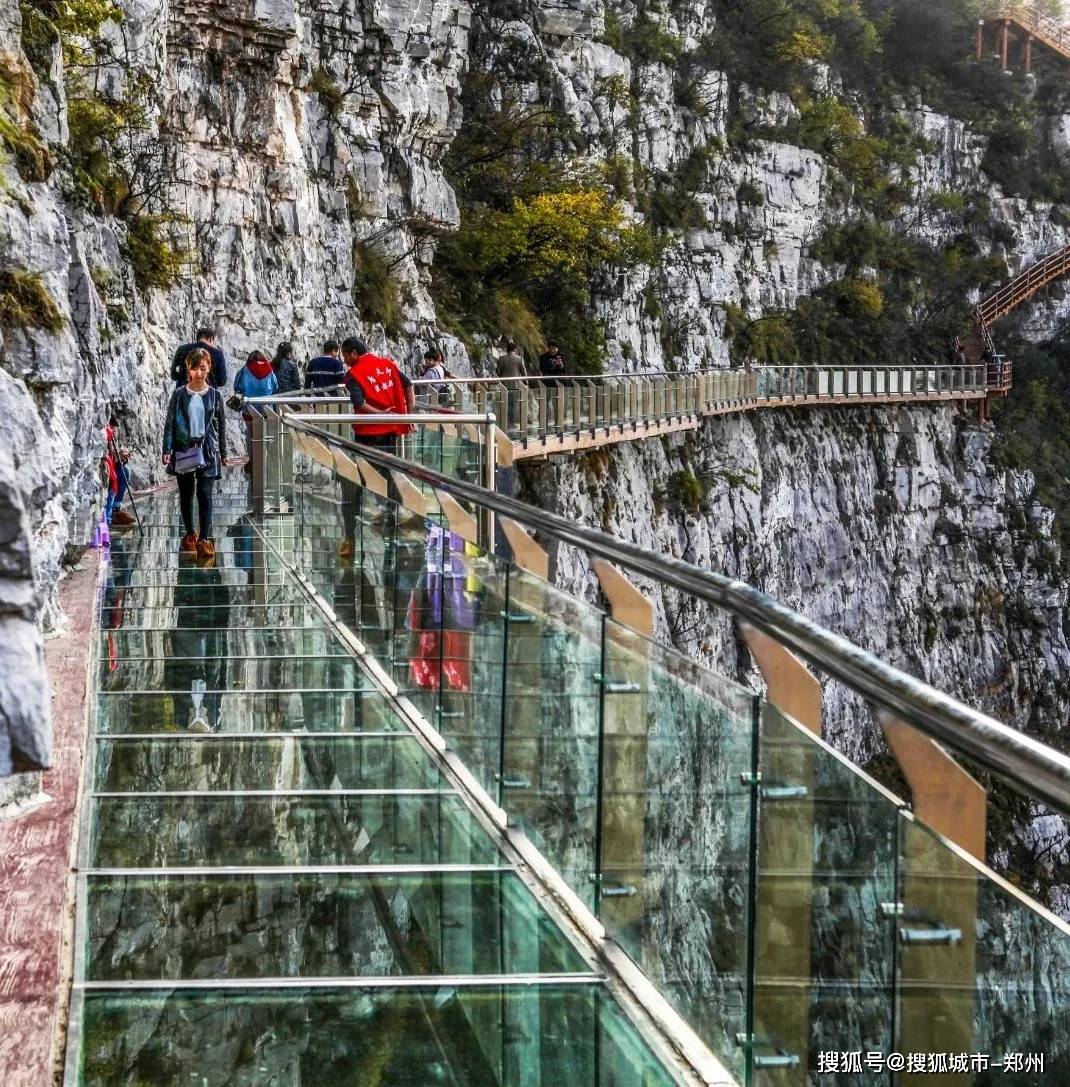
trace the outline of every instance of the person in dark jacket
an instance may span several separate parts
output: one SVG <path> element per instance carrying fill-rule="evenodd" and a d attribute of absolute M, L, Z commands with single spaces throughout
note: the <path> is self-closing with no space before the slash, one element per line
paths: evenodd
<path fill-rule="evenodd" d="M 185 363 L 187 356 L 196 348 L 207 352 L 211 361 L 211 370 L 208 382 L 213 388 L 220 389 L 226 386 L 228 378 L 227 362 L 224 354 L 220 348 L 215 345 L 215 333 L 211 328 L 204 327 L 197 329 L 195 342 L 184 344 L 178 348 L 174 356 L 171 369 L 171 379 L 177 385 L 186 384 L 187 374 Z"/>
<path fill-rule="evenodd" d="M 307 366 L 304 389 L 314 389 L 329 388 L 342 385 L 346 369 L 341 357 L 340 344 L 332 339 L 325 342 L 322 354 L 312 359 Z"/>
<path fill-rule="evenodd" d="M 279 394 L 290 394 L 299 392 L 301 388 L 301 377 L 299 368 L 293 358 L 293 346 L 288 342 L 283 342 L 278 345 L 276 353 L 272 363 L 272 367 L 278 382 Z"/>
<path fill-rule="evenodd" d="M 539 369 L 546 391 L 546 398 L 548 419 L 543 422 L 553 426 L 557 417 L 559 395 L 556 391 L 558 387 L 571 385 L 571 381 L 562 377 L 566 369 L 564 356 L 559 345 L 554 341 L 548 341 L 546 352 L 539 356 Z"/>
<path fill-rule="evenodd" d="M 174 389 L 167 409 L 162 446 L 162 458 L 168 473 L 177 476 L 182 519 L 185 533 L 179 549 L 185 553 L 195 553 L 203 560 L 216 555 L 212 533 L 212 487 L 227 462 L 226 433 L 223 398 L 208 382 L 212 363 L 206 350 L 196 349 L 186 357 L 187 383 Z M 186 468 L 179 460 L 178 454 L 189 453 L 199 447 L 202 456 L 198 459 L 204 463 Z M 196 491 L 200 535 L 194 531 L 193 502 Z"/>

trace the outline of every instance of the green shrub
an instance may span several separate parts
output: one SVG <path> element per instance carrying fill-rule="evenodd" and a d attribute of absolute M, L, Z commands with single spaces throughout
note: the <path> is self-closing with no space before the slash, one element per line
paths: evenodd
<path fill-rule="evenodd" d="M 753 362 L 774 365 L 790 364 L 798 361 L 798 353 L 791 321 L 784 315 L 773 313 L 754 319 L 749 318 L 741 307 L 729 304 L 724 311 L 726 315 L 724 336 L 729 342 L 730 355 L 735 366 Z"/>
<path fill-rule="evenodd" d="M 58 334 L 64 326 L 64 320 L 61 313 L 39 274 L 16 270 L 0 271 L 0 327 L 7 329 L 38 329 Z"/>
<path fill-rule="evenodd" d="M 121 23 L 125 17 L 121 6 L 111 0 L 20 0 L 23 25 L 23 44 L 36 70 L 44 72 L 49 64 L 52 44 L 58 40 L 62 48 L 64 64 L 67 69 L 90 66 L 96 61 L 103 25 L 108 22 Z"/>
<path fill-rule="evenodd" d="M 403 330 L 403 312 L 401 290 L 394 274 L 394 267 L 387 255 L 367 242 L 359 241 L 354 244 L 353 255 L 355 275 L 353 297 L 363 320 L 382 325 L 388 336 L 396 338 Z"/>
<path fill-rule="evenodd" d="M 0 142 L 12 156 L 17 170 L 24 181 L 43 182 L 50 178 L 54 165 L 53 157 L 30 118 L 35 91 L 34 78 L 23 62 L 8 54 L 0 54 Z"/>
<path fill-rule="evenodd" d="M 502 338 L 515 342 L 524 354 L 530 358 L 544 351 L 546 335 L 541 323 L 528 302 L 507 290 L 494 292 L 493 299 L 495 327 Z"/>
<path fill-rule="evenodd" d="M 681 57 L 683 43 L 680 38 L 671 34 L 655 19 L 641 12 L 629 26 L 619 29 L 614 48 L 623 55 L 641 64 L 661 64 L 674 68 Z M 607 19 L 607 35 L 609 32 L 609 24 Z"/>
<path fill-rule="evenodd" d="M 662 499 L 665 506 L 670 510 L 678 514 L 689 514 L 696 516 L 706 511 L 710 489 L 710 481 L 704 477 L 696 475 L 687 470 L 681 470 L 673 473 L 668 477 Z"/>
<path fill-rule="evenodd" d="M 601 369 L 605 348 L 604 330 L 589 318 L 592 279 L 605 267 L 626 267 L 656 263 L 660 250 L 648 229 L 630 221 L 621 205 L 599 188 L 551 191 L 526 200 L 517 199 L 508 212 L 476 207 L 468 213 L 458 234 L 444 238 L 438 249 L 435 276 L 436 302 L 459 323 L 494 337 L 499 336 L 503 302 L 516 314 L 522 302 L 529 343 L 535 332 L 533 317 L 546 335 L 558 339 L 573 364 L 588 370 Z"/>
<path fill-rule="evenodd" d="M 131 264 L 136 285 L 142 292 L 152 289 L 167 290 L 183 278 L 184 267 L 189 259 L 189 254 L 175 247 L 163 235 L 164 228 L 174 223 L 174 218 L 166 215 L 136 215 L 128 221 L 127 237 L 125 245 L 125 252 Z"/>
<path fill-rule="evenodd" d="M 744 181 L 739 187 L 737 191 L 737 201 L 741 207 L 759 207 L 764 205 L 765 201 L 764 191 L 755 184 L 749 181 Z"/>
<path fill-rule="evenodd" d="M 708 225 L 706 211 L 696 195 L 707 183 L 716 148 L 708 144 L 695 149 L 669 172 L 645 179 L 646 187 L 637 204 L 645 212 L 652 227 L 657 231 L 701 229 Z"/>
<path fill-rule="evenodd" d="M 308 90 L 319 97 L 328 113 L 333 116 L 339 112 L 344 102 L 345 94 L 332 75 L 327 69 L 320 67 L 313 72 L 308 84 Z"/>

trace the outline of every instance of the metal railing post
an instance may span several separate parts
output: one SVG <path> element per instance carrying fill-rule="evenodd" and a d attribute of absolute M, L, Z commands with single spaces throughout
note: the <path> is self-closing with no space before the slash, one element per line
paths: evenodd
<path fill-rule="evenodd" d="M 262 516 L 265 510 L 265 441 L 263 416 L 259 413 L 254 413 L 246 423 L 249 433 L 250 482 L 254 513 L 258 516 Z"/>
<path fill-rule="evenodd" d="M 494 493 L 497 489 L 496 424 L 492 414 L 483 426 L 483 486 Z M 495 549 L 495 512 L 487 507 L 480 507 L 480 528 L 483 550 L 492 555 Z"/>

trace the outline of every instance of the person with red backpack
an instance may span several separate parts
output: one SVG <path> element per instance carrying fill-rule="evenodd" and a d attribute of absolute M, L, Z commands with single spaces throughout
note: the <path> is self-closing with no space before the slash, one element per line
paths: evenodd
<path fill-rule="evenodd" d="M 414 413 L 415 397 L 412 382 L 391 359 L 371 353 L 365 341 L 351 336 L 342 343 L 342 355 L 346 370 L 344 381 L 354 413 L 371 417 L 368 423 L 353 424 L 354 441 L 396 455 L 398 451 L 398 438 L 410 430 L 409 424 L 392 422 L 375 423 L 375 415 L 401 415 Z M 342 480 L 343 496 L 342 511 L 345 536 L 339 547 L 339 558 L 350 559 L 354 551 L 358 494 L 355 485 Z"/>

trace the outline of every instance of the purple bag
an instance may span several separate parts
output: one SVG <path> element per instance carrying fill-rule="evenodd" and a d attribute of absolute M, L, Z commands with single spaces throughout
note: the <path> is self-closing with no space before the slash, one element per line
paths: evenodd
<path fill-rule="evenodd" d="M 185 450 L 175 452 L 173 456 L 173 463 L 176 474 L 185 474 L 207 467 L 207 460 L 202 445 L 198 444 Z"/>

